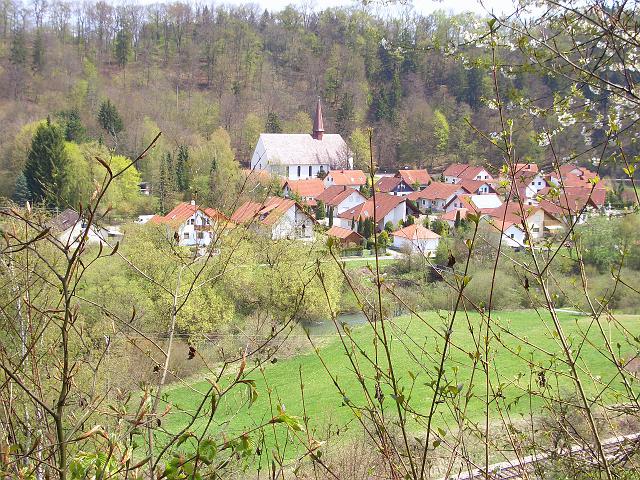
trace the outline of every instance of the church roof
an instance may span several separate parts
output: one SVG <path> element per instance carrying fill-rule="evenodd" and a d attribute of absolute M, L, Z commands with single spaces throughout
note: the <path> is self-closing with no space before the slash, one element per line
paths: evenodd
<path fill-rule="evenodd" d="M 275 165 L 328 165 L 332 168 L 338 168 L 346 166 L 352 154 L 342 136 L 338 134 L 324 134 L 321 140 L 316 140 L 309 134 L 276 134 L 262 133 L 259 138 L 265 149 L 266 164 Z"/>

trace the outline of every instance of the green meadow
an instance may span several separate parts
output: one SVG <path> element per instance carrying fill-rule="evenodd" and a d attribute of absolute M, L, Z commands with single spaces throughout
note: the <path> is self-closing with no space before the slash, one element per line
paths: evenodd
<path fill-rule="evenodd" d="M 330 430 L 347 438 L 359 431 L 354 413 L 347 405 L 364 406 L 364 394 L 338 334 L 333 339 L 323 341 L 316 354 L 311 348 L 308 354 L 266 363 L 261 372 L 248 361 L 245 377 L 255 381 L 258 396 L 250 407 L 248 389 L 242 385 L 221 401 L 215 414 L 210 421 L 211 401 L 207 401 L 190 430 L 197 434 L 202 432 L 206 425 L 211 433 L 224 430 L 228 438 L 248 431 L 277 415 L 277 405 L 284 405 L 288 415 L 308 418 L 309 434 L 322 441 Z M 541 398 L 571 397 L 575 392 L 557 335 L 548 316 L 539 317 L 535 311 L 494 312 L 491 322 L 490 352 L 492 399 L 489 415 L 492 422 L 499 422 L 499 412 L 508 413 L 512 421 L 531 413 L 543 415 L 545 401 Z M 403 316 L 386 322 L 386 332 L 391 344 L 392 364 L 402 392 L 398 401 L 405 402 L 420 414 L 428 414 L 433 394 L 433 385 L 444 342 L 443 335 L 450 313 L 425 312 L 421 317 Z M 480 363 L 473 366 L 478 357 L 476 345 L 482 320 L 479 315 L 458 312 L 454 325 L 442 386 L 446 387 L 447 401 L 438 405 L 433 425 L 446 431 L 454 427 L 454 405 L 461 409 L 467 397 L 466 419 L 475 423 L 485 419 L 485 376 Z M 619 373 L 608 357 L 601 332 L 591 318 L 561 313 L 560 320 L 573 353 L 579 352 L 578 369 L 587 394 L 591 397 L 598 395 L 601 401 L 616 402 L 615 392 L 623 390 Z M 175 433 L 184 428 L 203 398 L 198 392 L 206 392 L 212 383 L 203 379 L 190 385 L 170 388 L 165 398 L 172 408 L 163 423 L 168 432 Z M 638 351 L 639 342 L 631 334 L 639 331 L 640 321 L 637 316 L 623 316 L 616 325 L 603 322 L 602 327 L 619 360 L 623 361 Z M 347 345 L 366 377 L 366 384 L 373 397 L 372 367 L 367 363 L 364 354 L 374 359 L 373 330 L 369 324 L 350 330 L 353 343 L 346 338 Z M 264 440 L 267 447 L 284 446 L 285 426 L 281 424 L 267 428 Z M 395 400 L 386 386 L 384 404 L 388 416 L 397 418 Z M 409 417 L 408 427 L 417 433 L 424 429 L 423 424 Z M 378 349 L 379 363 L 386 369 L 387 362 L 383 351 Z M 331 372 L 345 393 L 340 394 L 326 370 Z M 233 375 L 220 381 L 220 387 L 227 386 Z M 304 409 L 301 392 L 301 381 L 304 386 Z M 298 450 L 294 447 L 289 447 L 290 453 Z M 478 355 L 485 355 L 482 347 Z"/>

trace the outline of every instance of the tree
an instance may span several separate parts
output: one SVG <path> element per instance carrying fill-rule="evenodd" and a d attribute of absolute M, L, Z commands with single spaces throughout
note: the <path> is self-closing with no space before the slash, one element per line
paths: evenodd
<path fill-rule="evenodd" d="M 188 191 L 190 185 L 189 170 L 189 148 L 185 145 L 180 145 L 178 148 L 175 169 L 176 186 L 178 191 L 183 192 Z"/>
<path fill-rule="evenodd" d="M 267 133 L 282 133 L 283 130 L 280 119 L 277 113 L 273 112 L 269 112 L 267 117 L 267 121 L 265 127 Z"/>
<path fill-rule="evenodd" d="M 384 230 L 378 235 L 377 240 L 378 248 L 384 249 L 387 248 L 390 243 L 390 238 L 389 233 L 386 231 L 388 230 Z"/>
<path fill-rule="evenodd" d="M 9 58 L 11 63 L 15 65 L 22 66 L 27 62 L 27 51 L 24 32 L 22 29 L 19 29 L 14 32 L 11 41 L 10 57 Z"/>
<path fill-rule="evenodd" d="M 363 237 L 368 239 L 372 236 L 374 228 L 373 223 L 373 219 L 369 217 L 367 217 L 367 218 L 360 222 L 358 223 L 362 224 L 362 230 L 361 234 Z"/>
<path fill-rule="evenodd" d="M 433 120 L 433 131 L 435 137 L 437 141 L 436 147 L 438 154 L 445 154 L 448 148 L 449 136 L 450 128 L 446 118 L 439 110 L 435 110 Z"/>
<path fill-rule="evenodd" d="M 315 209 L 315 215 L 317 220 L 321 220 L 325 218 L 326 216 L 326 208 L 325 204 L 322 200 L 318 200 Z"/>
<path fill-rule="evenodd" d="M 31 196 L 25 175 L 22 171 L 16 179 L 13 193 L 12 198 L 18 205 L 23 206 L 30 200 Z"/>
<path fill-rule="evenodd" d="M 101 127 L 105 130 L 116 140 L 117 136 L 124 128 L 122 119 L 119 114 L 115 105 L 108 99 L 101 103 L 98 115 L 98 121 Z"/>
<path fill-rule="evenodd" d="M 415 217 L 412 215 L 408 215 L 405 222 L 404 223 L 405 226 L 413 225 L 415 222 Z"/>
<path fill-rule="evenodd" d="M 35 37 L 33 46 L 32 59 L 32 67 L 34 71 L 38 72 L 42 72 L 44 67 L 45 61 L 45 47 L 42 35 L 42 31 L 38 30 Z"/>
<path fill-rule="evenodd" d="M 46 123 L 39 126 L 35 133 L 23 172 L 25 176 L 28 189 L 31 193 L 31 199 L 38 203 L 43 202 L 52 206 L 63 207 L 60 196 L 66 182 L 66 169 L 68 162 L 68 158 L 65 148 L 63 130 L 48 119 Z"/>
<path fill-rule="evenodd" d="M 384 227 L 385 231 L 389 232 L 387 233 L 392 233 L 394 230 L 394 226 L 392 221 L 387 221 Z"/>
<path fill-rule="evenodd" d="M 82 122 L 78 108 L 75 107 L 69 110 L 61 112 L 59 116 L 64 123 L 65 141 L 80 143 L 85 139 L 85 129 Z"/>
<path fill-rule="evenodd" d="M 431 224 L 431 225 L 430 229 L 435 233 L 439 235 L 443 235 L 447 233 L 448 231 L 448 226 L 447 222 L 439 219 L 435 219 Z"/>
<path fill-rule="evenodd" d="M 118 64 L 121 68 L 125 68 L 129 58 L 130 52 L 130 37 L 129 33 L 125 28 L 121 28 L 116 35 L 114 47 L 115 49 L 115 57 Z"/>
<path fill-rule="evenodd" d="M 165 215 L 169 210 L 170 198 L 173 191 L 174 183 L 173 179 L 174 177 L 171 165 L 171 153 L 167 151 L 160 161 L 160 170 L 158 186 L 159 208 L 161 215 Z"/>

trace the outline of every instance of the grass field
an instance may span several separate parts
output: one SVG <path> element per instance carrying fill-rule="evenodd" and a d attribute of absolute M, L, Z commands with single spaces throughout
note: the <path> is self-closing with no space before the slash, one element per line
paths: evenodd
<path fill-rule="evenodd" d="M 265 365 L 263 374 L 256 370 L 247 377 L 256 381 L 259 396 L 250 409 L 247 405 L 247 391 L 243 388 L 223 401 L 210 428 L 213 432 L 224 429 L 228 434 L 238 434 L 268 420 L 276 414 L 275 405 L 284 404 L 289 415 L 303 416 L 300 386 L 300 374 L 304 385 L 305 407 L 312 433 L 321 438 L 327 428 L 346 430 L 345 426 L 354 420 L 353 413 L 345 406 L 343 397 L 335 388 L 317 356 L 310 353 Z M 572 395 L 572 381 L 563 375 L 553 375 L 548 368 L 567 373 L 569 368 L 560 361 L 562 351 L 549 318 L 539 318 L 533 310 L 495 313 L 492 359 L 492 385 L 501 391 L 503 407 L 509 404 L 512 421 L 531 411 L 542 413 L 543 401 L 537 396 L 530 396 L 525 392 L 529 385 L 539 391 L 539 371 L 546 371 L 546 396 Z M 434 312 L 423 314 L 424 322 L 416 318 L 400 317 L 387 323 L 392 343 L 393 364 L 404 394 L 413 408 L 422 413 L 428 413 L 433 390 L 430 385 L 444 340 L 432 330 L 443 332 L 445 321 Z M 584 386 L 590 396 L 599 393 L 611 379 L 610 389 L 621 390 L 620 382 L 615 379 L 617 371 L 605 356 L 602 337 L 589 318 L 562 313 L 560 319 L 574 351 L 581 347 L 579 365 Z M 453 331 L 453 347 L 445 365 L 447 380 L 453 385 L 462 384 L 462 398 L 472 387 L 474 395 L 469 402 L 467 414 L 470 420 L 478 421 L 485 417 L 484 388 L 484 375 L 480 369 L 470 387 L 472 357 L 476 351 L 469 327 L 480 325 L 479 315 L 459 313 Z M 324 343 L 319 353 L 354 404 L 363 404 L 363 394 L 337 336 L 335 340 Z M 202 397 L 187 387 L 169 388 L 166 400 L 174 406 L 163 425 L 171 432 L 180 431 Z M 621 333 L 619 327 L 604 326 L 615 350 L 617 342 L 622 356 L 637 352 L 637 342 Z M 352 332 L 359 349 L 373 356 L 372 327 L 365 325 Z M 446 430 L 453 418 L 447 403 L 439 407 L 434 423 Z M 637 317 L 626 316 L 621 320 L 623 327 L 637 333 L 640 322 Z M 192 430 L 199 433 L 207 422 L 206 407 L 203 416 L 196 421 Z M 203 380 L 192 387 L 201 392 L 205 392 L 211 384 Z M 393 411 L 393 402 L 387 390 L 385 403 L 389 412 Z M 277 440 L 267 431 L 266 445 L 272 445 Z M 413 421 L 411 428 L 418 431 L 423 428 Z M 366 364 L 362 355 L 357 354 L 360 364 Z M 614 400 L 608 391 L 604 398 Z M 364 372 L 371 373 L 372 369 L 363 367 Z M 497 414 L 493 406 L 491 417 Z M 537 345 L 538 350 L 528 344 Z"/>
<path fill-rule="evenodd" d="M 374 269 L 375 267 L 375 259 L 362 258 L 364 259 L 350 260 L 345 262 L 346 268 L 353 269 L 365 267 L 369 265 Z M 384 258 L 379 260 L 380 267 L 387 266 L 397 260 L 393 258 Z"/>

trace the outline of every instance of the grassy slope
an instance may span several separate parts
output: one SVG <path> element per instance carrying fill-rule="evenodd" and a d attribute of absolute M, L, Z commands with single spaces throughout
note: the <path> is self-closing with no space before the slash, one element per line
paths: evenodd
<path fill-rule="evenodd" d="M 282 402 L 290 415 L 303 415 L 299 383 L 299 371 L 303 377 L 306 408 L 312 430 L 316 429 L 321 439 L 328 425 L 344 430 L 344 426 L 353 420 L 353 416 L 334 387 L 316 355 L 309 354 L 269 364 L 264 369 L 264 377 L 257 371 L 248 376 L 257 381 L 259 398 L 249 410 L 244 404 L 248 398 L 243 388 L 224 402 L 213 424 L 230 432 L 240 432 L 271 417 L 265 378 L 269 386 L 274 404 Z M 411 380 L 408 371 L 418 375 L 411 396 L 411 405 L 422 413 L 428 412 L 432 390 L 427 384 L 433 377 L 435 362 L 439 357 L 435 346 L 443 343 L 442 338 L 437 339 L 432 330 L 419 320 L 405 317 L 393 321 L 389 333 L 394 339 L 393 355 L 396 372 L 408 395 Z M 559 343 L 551 331 L 551 324 L 547 319 L 541 320 L 533 311 L 498 312 L 495 322 L 551 353 L 561 356 Z M 452 341 L 462 349 L 453 348 L 445 367 L 452 384 L 463 383 L 465 393 L 468 389 L 471 371 L 469 354 L 475 351 L 466 318 L 459 313 Z M 595 345 L 586 344 L 582 348 L 580 366 L 584 372 L 583 381 L 588 392 L 593 395 L 600 388 L 587 374 L 600 375 L 603 380 L 612 378 L 616 372 L 599 350 L 604 351 L 600 335 L 592 325 L 587 338 Z M 352 373 L 342 346 L 337 339 L 320 349 L 320 353 L 338 379 L 352 401 L 359 403 L 363 399 L 356 378 Z M 526 361 L 502 347 L 494 338 L 496 374 L 493 382 L 496 386 L 500 383 L 509 384 L 519 373 L 524 375 L 521 384 L 526 386 L 530 378 L 537 379 L 538 367 L 532 374 Z M 192 410 L 200 397 L 191 390 L 182 387 L 170 389 L 168 397 L 174 407 L 164 424 L 171 431 L 176 431 L 183 426 L 187 418 L 179 409 Z M 484 418 L 484 375 L 478 370 L 473 389 L 475 394 L 469 405 L 468 414 L 470 419 L 478 421 Z M 590 319 L 561 313 L 561 321 L 575 348 L 582 329 L 587 329 Z M 499 336 L 508 347 L 515 349 L 521 344 L 521 355 L 547 366 L 551 360 L 546 354 L 538 353 L 531 354 L 532 349 L 503 331 Z M 531 405 L 526 394 L 521 401 L 511 406 L 510 412 L 514 420 L 532 409 L 539 412 L 541 401 L 533 396 Z M 565 377 L 555 378 L 547 372 L 552 396 L 561 391 L 570 394 L 572 383 Z M 372 352 L 372 332 L 368 325 L 354 331 L 354 338 L 368 352 Z M 623 354 L 635 351 L 637 344 L 631 346 L 616 329 L 612 328 L 610 334 L 613 345 L 620 341 Z M 433 311 L 423 315 L 430 325 L 442 332 L 444 323 Z M 443 405 L 435 424 L 447 428 L 453 418 Z M 512 385 L 503 390 L 507 402 L 511 402 L 525 392 Z M 622 322 L 632 332 L 637 332 L 640 322 L 637 317 L 626 317 Z M 402 346 L 398 338 L 410 339 L 417 344 L 426 346 L 423 353 L 414 345 L 407 349 Z M 202 381 L 192 386 L 204 392 L 209 384 Z M 394 401 L 387 395 L 385 404 L 391 413 Z M 468 315 L 469 322 L 477 324 L 480 320 L 478 315 Z M 196 421 L 194 431 L 201 429 L 206 419 Z M 621 383 L 614 380 L 612 386 L 618 390 Z M 417 361 L 423 362 L 427 369 L 418 367 Z M 455 365 L 458 369 L 457 377 L 453 378 Z M 397 335 L 401 329 L 407 335 Z M 419 429 L 419 425 L 413 423 L 412 428 Z"/>

